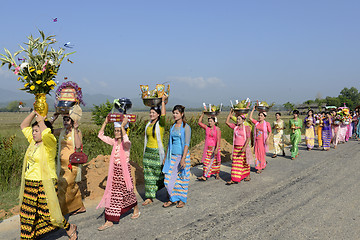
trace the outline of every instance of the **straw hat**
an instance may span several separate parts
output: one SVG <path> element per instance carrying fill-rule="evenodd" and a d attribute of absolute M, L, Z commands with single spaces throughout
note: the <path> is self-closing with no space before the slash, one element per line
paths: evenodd
<path fill-rule="evenodd" d="M 70 109 L 69 114 L 70 118 L 74 121 L 79 122 L 82 116 L 82 110 L 79 104 L 77 104 Z"/>

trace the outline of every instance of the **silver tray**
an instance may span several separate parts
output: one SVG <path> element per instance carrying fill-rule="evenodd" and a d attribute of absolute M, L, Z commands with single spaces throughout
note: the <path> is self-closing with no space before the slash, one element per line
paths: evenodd
<path fill-rule="evenodd" d="M 260 112 L 268 112 L 269 111 L 269 107 L 263 106 L 256 106 L 255 108 L 258 112 L 262 113 Z"/>
<path fill-rule="evenodd" d="M 233 110 L 235 114 L 239 115 L 240 114 L 247 114 L 248 113 L 250 109 L 246 108 L 234 108 Z"/>
<path fill-rule="evenodd" d="M 152 107 L 160 106 L 162 102 L 162 98 L 143 98 L 143 102 L 145 106 Z M 166 98 L 165 103 L 166 105 L 168 101 L 168 98 Z"/>
<path fill-rule="evenodd" d="M 221 111 L 214 111 L 210 112 L 208 111 L 204 111 L 204 114 L 210 117 L 211 116 L 218 116 L 220 112 Z"/>

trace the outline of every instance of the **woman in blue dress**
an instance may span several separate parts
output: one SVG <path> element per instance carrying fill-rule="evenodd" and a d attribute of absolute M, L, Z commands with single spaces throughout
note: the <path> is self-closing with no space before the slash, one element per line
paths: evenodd
<path fill-rule="evenodd" d="M 185 206 L 187 199 L 188 188 L 190 177 L 190 157 L 189 148 L 191 136 L 191 128 L 186 122 L 184 113 L 185 107 L 176 104 L 172 111 L 175 122 L 173 126 L 171 127 L 167 152 L 166 156 L 163 163 L 164 163 L 163 173 L 165 174 L 165 178 L 164 183 L 169 195 L 169 201 L 163 204 L 164 208 L 177 204 L 177 208 L 181 208 Z"/>

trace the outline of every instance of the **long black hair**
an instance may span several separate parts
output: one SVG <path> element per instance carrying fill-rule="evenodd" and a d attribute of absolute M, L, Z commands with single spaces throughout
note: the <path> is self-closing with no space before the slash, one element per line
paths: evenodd
<path fill-rule="evenodd" d="M 155 137 L 155 128 L 156 124 L 159 120 L 161 115 L 161 108 L 157 106 L 158 107 L 151 107 L 150 111 L 153 110 L 157 113 L 159 114 L 159 116 L 153 126 L 152 133 L 153 137 Z"/>
<path fill-rule="evenodd" d="M 182 114 L 184 115 L 182 115 L 183 127 L 187 126 L 186 125 L 186 120 L 184 110 L 185 112 L 185 107 L 181 105 L 175 105 L 172 111 L 174 113 L 175 110 L 177 110 Z"/>

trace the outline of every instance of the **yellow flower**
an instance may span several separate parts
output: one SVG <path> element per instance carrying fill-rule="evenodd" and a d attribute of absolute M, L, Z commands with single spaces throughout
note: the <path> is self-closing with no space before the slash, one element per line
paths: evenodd
<path fill-rule="evenodd" d="M 19 78 L 16 80 L 20 81 L 21 77 L 17 77 Z"/>
<path fill-rule="evenodd" d="M 25 76 L 24 79 L 26 80 L 28 77 L 29 76 Z"/>
<path fill-rule="evenodd" d="M 38 84 L 42 83 L 42 80 L 39 80 L 35 82 Z"/>
<path fill-rule="evenodd" d="M 47 81 L 47 85 L 49 86 L 57 84 L 52 80 L 49 81 Z"/>
<path fill-rule="evenodd" d="M 55 89 L 54 88 L 54 86 L 51 86 L 51 90 Z"/>
<path fill-rule="evenodd" d="M 39 75 L 43 73 L 41 70 L 37 70 L 36 73 Z"/>
<path fill-rule="evenodd" d="M 24 87 L 26 87 L 30 84 L 28 83 L 26 83 L 25 82 Z"/>
<path fill-rule="evenodd" d="M 31 72 L 35 71 L 35 68 L 31 67 L 30 69 L 30 73 Z"/>
<path fill-rule="evenodd" d="M 30 85 L 30 90 L 34 90 L 35 88 L 35 86 L 33 84 L 31 87 Z"/>

